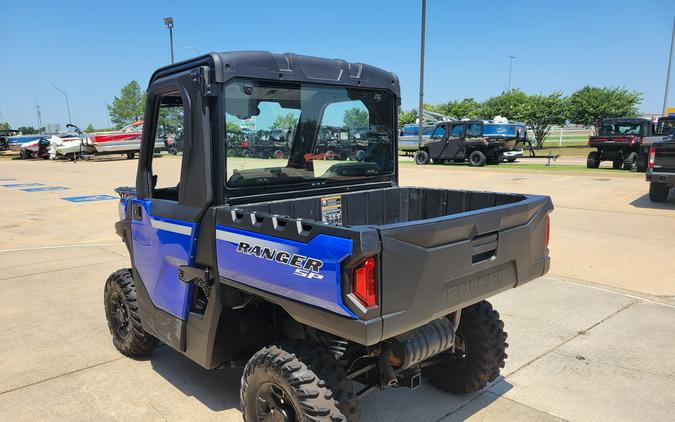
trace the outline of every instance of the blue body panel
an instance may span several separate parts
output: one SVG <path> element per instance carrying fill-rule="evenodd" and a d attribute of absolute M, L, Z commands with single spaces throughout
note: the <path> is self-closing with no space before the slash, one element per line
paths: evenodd
<path fill-rule="evenodd" d="M 326 309 L 341 315 L 356 318 L 358 317 L 343 304 L 340 284 L 341 274 L 341 262 L 352 253 L 352 240 L 323 234 L 318 235 L 308 242 L 304 243 L 223 226 L 216 226 L 216 235 L 217 266 L 220 276 L 231 280 L 287 298 Z M 237 252 L 237 247 L 240 242 L 294 255 L 321 260 L 323 264 L 318 272 L 309 277 L 303 276 L 303 269 L 252 254 Z M 311 272 L 305 272 L 306 276 Z"/>
<path fill-rule="evenodd" d="M 142 204 L 142 220 L 132 220 L 131 227 L 133 246 L 134 264 L 154 305 L 170 314 L 183 320 L 187 319 L 190 306 L 191 292 L 191 284 L 182 282 L 178 276 L 178 267 L 182 265 L 191 265 L 193 261 L 195 242 L 198 230 L 198 224 L 163 218 L 153 217 L 151 211 L 151 201 L 133 199 L 121 201 L 120 207 L 132 202 Z"/>

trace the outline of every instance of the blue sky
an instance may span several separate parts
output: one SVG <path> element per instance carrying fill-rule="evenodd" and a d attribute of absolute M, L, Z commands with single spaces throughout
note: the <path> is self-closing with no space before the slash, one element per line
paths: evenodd
<path fill-rule="evenodd" d="M 44 123 L 67 123 L 64 97 L 50 85 L 54 84 L 68 92 L 74 124 L 109 127 L 106 105 L 126 82 L 136 78 L 144 88 L 153 69 L 169 62 L 168 35 L 162 17 L 175 17 L 174 41 L 176 60 L 183 60 L 199 52 L 254 49 L 335 57 L 377 65 L 400 75 L 404 109 L 415 106 L 418 94 L 420 1 L 303 1 L 267 2 L 259 1 L 179 2 L 175 1 L 39 2 L 28 0 L 0 0 L 0 109 L 4 119 L 14 126 L 36 125 L 34 98 L 40 103 Z M 428 0 L 428 17 L 425 101 L 432 103 L 471 97 L 481 100 L 500 93 L 507 86 L 507 55 L 514 55 L 512 86 L 530 93 L 558 91 L 568 94 L 584 85 L 623 86 L 644 92 L 643 113 L 659 113 L 662 103 L 669 44 L 675 7 L 674 0 L 612 1 L 464 1 Z M 671 88 L 670 105 L 675 107 L 675 87 Z"/>

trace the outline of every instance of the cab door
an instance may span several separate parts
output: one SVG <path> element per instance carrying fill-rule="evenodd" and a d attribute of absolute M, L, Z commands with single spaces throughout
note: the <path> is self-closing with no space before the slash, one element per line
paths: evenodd
<path fill-rule="evenodd" d="M 447 144 L 447 132 L 445 123 L 438 123 L 433 129 L 428 142 L 426 145 L 430 156 L 432 159 L 436 159 L 440 157 L 444 154 Z"/>
<path fill-rule="evenodd" d="M 179 267 L 194 265 L 196 247 L 199 237 L 200 221 L 212 198 L 210 178 L 212 164 L 206 159 L 210 140 L 209 131 L 201 128 L 209 123 L 203 114 L 201 93 L 195 88 L 188 75 L 180 76 L 154 83 L 148 93 L 144 131 L 137 180 L 137 197 L 131 200 L 131 222 L 133 264 L 144 328 L 178 350 L 184 350 L 184 327 L 191 308 L 193 284 L 181 279 Z M 181 130 L 184 136 L 183 151 L 174 156 L 168 154 L 154 155 L 153 151 L 157 137 L 177 135 Z"/>
<path fill-rule="evenodd" d="M 460 122 L 456 123 L 453 123 L 450 128 L 448 137 L 446 150 L 443 158 L 448 159 L 461 159 L 465 157 L 466 150 L 464 145 L 465 131 L 465 124 Z"/>

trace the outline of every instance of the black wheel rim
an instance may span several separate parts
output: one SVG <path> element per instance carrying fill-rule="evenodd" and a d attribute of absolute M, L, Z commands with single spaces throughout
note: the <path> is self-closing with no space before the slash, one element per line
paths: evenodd
<path fill-rule="evenodd" d="M 125 301 L 121 294 L 118 292 L 114 292 L 111 297 L 110 301 L 109 318 L 111 322 L 114 333 L 119 339 L 124 340 L 129 336 L 129 316 Z"/>
<path fill-rule="evenodd" d="M 256 416 L 258 421 L 271 422 L 287 422 L 296 421 L 296 412 L 290 397 L 282 387 L 275 383 L 269 382 L 261 385 L 258 390 L 256 396 Z"/>

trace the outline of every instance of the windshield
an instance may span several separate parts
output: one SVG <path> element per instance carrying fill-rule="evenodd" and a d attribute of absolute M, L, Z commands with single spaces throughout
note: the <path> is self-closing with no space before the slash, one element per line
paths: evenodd
<path fill-rule="evenodd" d="M 309 183 L 316 186 L 344 181 L 389 175 L 393 173 L 395 164 L 394 125 L 394 99 L 390 93 L 373 90 L 294 83 L 280 83 L 239 79 L 228 83 L 225 88 L 226 164 L 226 183 L 229 188 Z"/>
<path fill-rule="evenodd" d="M 640 135 L 642 132 L 642 123 L 635 123 L 621 122 L 623 123 L 603 124 L 603 125 L 600 131 L 600 135 Z"/>

